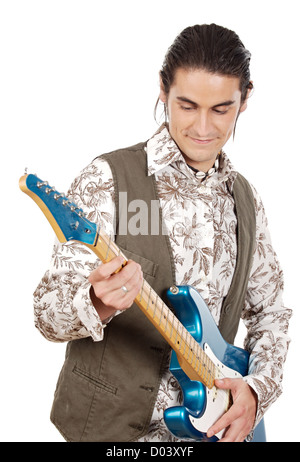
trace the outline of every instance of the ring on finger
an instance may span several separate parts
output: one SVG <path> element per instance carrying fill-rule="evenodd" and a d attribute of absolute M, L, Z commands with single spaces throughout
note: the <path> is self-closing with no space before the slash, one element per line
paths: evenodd
<path fill-rule="evenodd" d="M 122 286 L 121 289 L 126 295 L 129 291 L 126 287 L 127 286 Z"/>

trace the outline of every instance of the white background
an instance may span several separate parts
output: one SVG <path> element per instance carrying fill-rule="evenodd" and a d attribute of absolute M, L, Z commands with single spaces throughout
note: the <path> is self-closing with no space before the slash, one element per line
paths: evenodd
<path fill-rule="evenodd" d="M 252 54 L 252 73 L 255 89 L 247 111 L 240 117 L 235 141 L 228 144 L 226 150 L 234 164 L 256 187 L 263 198 L 269 221 L 273 242 L 285 274 L 285 304 L 294 310 L 290 332 L 292 341 L 285 369 L 284 393 L 266 415 L 268 441 L 299 441 L 299 404 L 296 392 L 299 385 L 299 303 L 299 203 L 299 42 L 298 27 L 299 5 L 296 0 L 235 1 L 193 0 L 110 1 L 72 0 L 0 0 L 0 78 L 1 228 L 1 313 L 0 440 L 5 441 L 62 441 L 62 437 L 50 422 L 49 415 L 57 377 L 63 361 L 65 345 L 47 342 L 35 328 L 33 321 L 32 294 L 48 265 L 54 239 L 53 231 L 36 205 L 18 189 L 18 180 L 26 168 L 65 192 L 74 178 L 96 155 L 148 139 L 157 127 L 153 117 L 153 110 L 158 94 L 158 75 L 165 53 L 177 34 L 190 25 L 213 22 L 235 30 Z"/>

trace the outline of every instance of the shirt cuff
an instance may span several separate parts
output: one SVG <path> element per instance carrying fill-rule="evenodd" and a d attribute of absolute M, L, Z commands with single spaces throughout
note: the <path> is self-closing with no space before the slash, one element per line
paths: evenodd
<path fill-rule="evenodd" d="M 258 400 L 257 405 L 257 411 L 255 420 L 253 428 L 257 426 L 263 417 L 265 413 L 269 408 L 273 402 L 277 399 L 281 392 L 278 388 L 277 384 L 271 379 L 258 374 L 253 374 L 243 377 L 244 381 L 256 392 Z M 278 389 L 276 393 L 274 393 L 274 389 Z"/>
<path fill-rule="evenodd" d="M 78 317 L 82 325 L 82 327 L 79 332 L 83 337 L 87 337 L 84 334 L 88 333 L 88 336 L 91 336 L 93 340 L 97 342 L 102 340 L 104 336 L 104 329 L 109 320 L 105 320 L 105 322 L 102 322 L 95 308 L 94 307 L 90 298 L 90 291 L 91 285 L 88 280 L 82 284 L 77 292 L 74 297 L 73 301 L 73 305 L 77 312 Z"/>

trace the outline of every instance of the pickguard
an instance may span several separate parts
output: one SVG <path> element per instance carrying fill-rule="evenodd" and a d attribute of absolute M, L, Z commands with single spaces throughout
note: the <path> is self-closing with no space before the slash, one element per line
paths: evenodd
<path fill-rule="evenodd" d="M 202 433 L 206 433 L 209 428 L 227 411 L 230 406 L 230 391 L 228 390 L 218 389 L 215 385 L 211 389 L 205 388 L 206 394 L 206 406 L 205 411 L 200 418 L 189 415 L 190 421 L 194 428 Z M 241 374 L 223 364 L 215 355 L 207 343 L 204 343 L 204 351 L 214 363 L 217 369 L 215 374 L 217 379 L 228 378 L 242 378 Z M 221 438 L 225 430 L 225 429 L 215 435 L 219 439 Z"/>

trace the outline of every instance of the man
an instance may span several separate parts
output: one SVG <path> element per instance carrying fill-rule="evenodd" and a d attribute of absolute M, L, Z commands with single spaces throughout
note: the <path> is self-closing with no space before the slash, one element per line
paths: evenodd
<path fill-rule="evenodd" d="M 177 441 L 166 429 L 163 420 L 163 410 L 181 401 L 181 391 L 168 370 L 169 350 L 157 340 L 148 324 L 144 325 L 132 305 L 142 286 L 143 275 L 152 281 L 160 297 L 170 282 L 193 285 L 205 300 L 216 323 L 220 323 L 223 303 L 230 289 L 237 263 L 237 219 L 233 194 L 237 174 L 222 148 L 234 132 L 239 115 L 245 111 L 252 84 L 249 71 L 250 55 L 234 32 L 213 24 L 187 28 L 178 36 L 167 54 L 160 74 L 161 88 L 159 97 L 165 108 L 166 122 L 148 142 L 95 159 L 74 182 L 69 196 L 84 209 L 89 219 L 99 223 L 132 259 L 118 272 L 124 260 L 120 256 L 103 265 L 83 246 L 77 243 L 56 246 L 51 266 L 35 292 L 36 325 L 50 341 L 69 341 L 65 363 L 58 382 L 51 419 L 67 439 L 73 441 L 150 441 Z M 281 392 L 282 369 L 289 343 L 287 328 L 291 312 L 282 305 L 282 274 L 270 240 L 263 205 L 255 189 L 251 186 L 255 207 L 256 232 L 252 254 L 248 264 L 247 288 L 241 314 L 248 331 L 244 346 L 250 352 L 249 373 L 244 379 L 227 379 L 216 381 L 216 387 L 230 389 L 234 404 L 207 432 L 208 438 L 227 428 L 221 441 L 243 441 Z M 121 192 L 137 191 L 135 198 L 139 199 L 150 180 L 158 197 L 165 232 L 163 237 L 139 236 L 132 240 L 128 229 L 126 234 L 119 230 L 122 216 Z M 146 168 L 137 166 L 143 156 Z M 164 271 L 156 274 L 156 266 L 164 267 Z M 159 251 L 155 254 L 155 242 L 159 242 Z"/>

